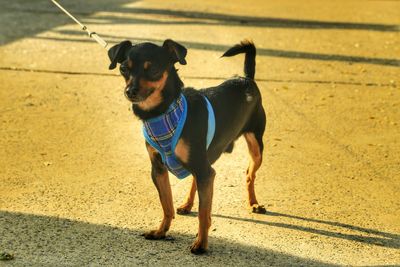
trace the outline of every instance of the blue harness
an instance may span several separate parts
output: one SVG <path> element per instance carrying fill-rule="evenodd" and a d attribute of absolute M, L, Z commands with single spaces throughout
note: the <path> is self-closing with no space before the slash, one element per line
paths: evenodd
<path fill-rule="evenodd" d="M 188 170 L 183 167 L 181 163 L 177 158 L 174 152 L 179 138 L 180 138 L 187 115 L 187 103 L 185 95 L 181 94 L 169 107 L 165 113 L 157 117 L 146 120 L 143 123 L 143 133 L 146 141 L 160 153 L 163 162 L 167 167 L 170 172 L 180 179 L 183 179 L 191 174 Z M 208 148 L 212 141 L 215 133 L 215 118 L 212 106 L 206 96 L 203 96 L 207 104 L 208 116 L 208 122 L 207 143 L 206 148 Z"/>

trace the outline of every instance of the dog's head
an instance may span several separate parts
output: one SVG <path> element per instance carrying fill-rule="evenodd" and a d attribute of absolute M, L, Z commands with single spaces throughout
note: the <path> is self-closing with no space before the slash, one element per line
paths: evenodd
<path fill-rule="evenodd" d="M 118 62 L 120 65 L 120 72 L 126 81 L 125 94 L 128 99 L 135 105 L 139 106 L 143 110 L 149 110 L 157 106 L 165 100 L 165 95 L 169 92 L 164 92 L 169 76 L 176 75 L 176 71 L 173 65 L 177 62 L 184 65 L 187 63 L 185 59 L 187 52 L 186 48 L 178 43 L 169 39 L 164 42 L 162 46 L 147 42 L 134 45 L 129 41 L 124 41 L 116 45 L 109 49 L 108 54 L 111 61 L 109 69 L 115 69 Z"/>

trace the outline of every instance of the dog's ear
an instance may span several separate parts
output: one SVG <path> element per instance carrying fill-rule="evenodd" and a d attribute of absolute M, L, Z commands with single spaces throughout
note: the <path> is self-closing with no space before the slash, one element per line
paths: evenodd
<path fill-rule="evenodd" d="M 132 43 L 129 41 L 124 41 L 119 44 L 115 45 L 108 50 L 108 55 L 110 59 L 111 63 L 109 66 L 110 71 L 111 70 L 115 68 L 117 64 L 117 63 L 121 63 L 126 59 L 127 55 L 127 51 L 132 47 Z"/>
<path fill-rule="evenodd" d="M 174 63 L 177 62 L 178 62 L 183 65 L 186 65 L 187 63 L 185 59 L 185 58 L 187 54 L 187 50 L 185 47 L 178 43 L 170 39 L 168 39 L 164 41 L 163 46 L 169 53 Z"/>

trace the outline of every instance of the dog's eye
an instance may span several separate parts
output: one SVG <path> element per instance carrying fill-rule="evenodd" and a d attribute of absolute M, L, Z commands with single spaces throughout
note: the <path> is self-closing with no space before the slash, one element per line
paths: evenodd
<path fill-rule="evenodd" d="M 148 77 L 148 79 L 153 80 L 159 80 L 161 77 L 163 72 L 161 70 L 154 68 L 151 67 L 146 70 L 146 74 Z"/>

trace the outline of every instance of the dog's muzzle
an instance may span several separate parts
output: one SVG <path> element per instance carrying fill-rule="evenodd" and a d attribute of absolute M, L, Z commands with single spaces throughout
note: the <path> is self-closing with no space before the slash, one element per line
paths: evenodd
<path fill-rule="evenodd" d="M 143 93 L 144 92 L 139 93 L 139 88 L 133 87 L 132 86 L 126 88 L 124 93 L 127 99 L 133 103 L 138 103 L 146 100 L 155 90 L 155 88 L 152 88 L 147 90 Z"/>

